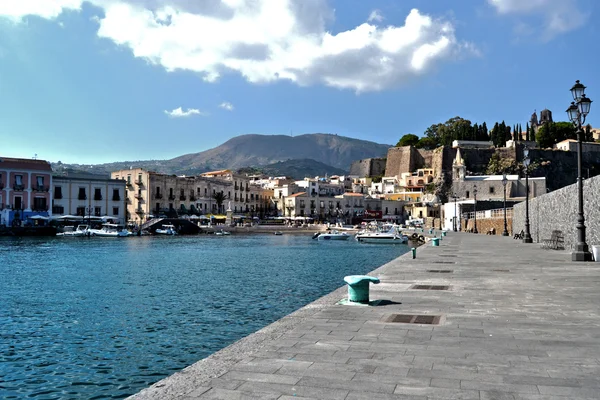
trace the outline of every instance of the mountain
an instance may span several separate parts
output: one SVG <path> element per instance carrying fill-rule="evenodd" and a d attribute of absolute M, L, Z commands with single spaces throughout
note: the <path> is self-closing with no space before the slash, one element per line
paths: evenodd
<path fill-rule="evenodd" d="M 339 169 L 311 159 L 302 159 L 300 160 L 289 160 L 258 167 L 245 167 L 238 170 L 238 173 L 243 174 L 260 174 L 273 177 L 284 176 L 300 180 L 306 177 L 341 175 L 347 174 L 346 170 Z"/>
<path fill-rule="evenodd" d="M 64 164 L 52 164 L 56 171 L 70 169 L 78 171 L 99 174 L 108 174 L 112 171 L 134 167 L 138 167 L 166 174 L 193 175 L 211 170 L 228 169 L 237 169 L 245 167 L 260 167 L 292 160 L 303 160 L 310 159 L 338 169 L 347 172 L 352 162 L 361 159 L 368 158 L 385 157 L 388 149 L 392 145 L 388 145 L 331 134 L 316 133 L 296 136 L 247 134 L 235 137 L 216 147 L 202 152 L 183 155 L 169 160 L 154 160 L 128 161 L 94 165 Z"/>

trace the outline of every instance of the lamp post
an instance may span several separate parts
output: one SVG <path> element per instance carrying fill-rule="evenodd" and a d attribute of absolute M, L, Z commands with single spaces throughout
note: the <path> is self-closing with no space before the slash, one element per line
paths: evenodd
<path fill-rule="evenodd" d="M 477 187 L 478 186 L 474 185 L 474 191 L 473 189 L 474 197 L 474 228 L 473 233 L 477 234 L 478 233 L 477 226 Z"/>
<path fill-rule="evenodd" d="M 524 150 L 524 157 L 523 164 L 525 168 L 526 188 L 526 210 L 525 227 L 525 231 L 524 236 L 522 240 L 523 243 L 533 243 L 530 233 L 529 210 L 529 206 L 528 202 L 529 198 L 528 173 L 528 168 L 530 164 L 529 151 L 526 147 Z"/>
<path fill-rule="evenodd" d="M 88 206 L 87 208 L 86 206 L 86 213 L 88 216 L 88 225 L 91 229 L 91 214 L 93 210 L 93 208 L 92 206 Z"/>
<path fill-rule="evenodd" d="M 458 197 L 455 193 L 451 196 L 454 200 L 454 210 L 453 227 L 453 231 L 456 232 L 457 230 L 458 221 L 457 220 L 458 216 L 457 215 L 457 201 Z"/>
<path fill-rule="evenodd" d="M 591 261 L 592 257 L 586 242 L 586 232 L 583 205 L 584 204 L 583 193 L 582 170 L 582 138 L 583 132 L 582 127 L 590 110 L 591 101 L 584 93 L 586 87 L 577 80 L 575 84 L 570 90 L 574 99 L 567 111 L 570 121 L 577 127 L 578 157 L 577 161 L 578 169 L 577 185 L 578 193 L 578 215 L 576 228 L 578 235 L 575 249 L 572 253 L 572 261 Z"/>
<path fill-rule="evenodd" d="M 502 181 L 504 198 L 503 210 L 504 212 L 504 229 L 502 233 L 502 236 L 509 236 L 507 225 L 506 203 L 506 194 L 507 176 L 504 172 Z"/>

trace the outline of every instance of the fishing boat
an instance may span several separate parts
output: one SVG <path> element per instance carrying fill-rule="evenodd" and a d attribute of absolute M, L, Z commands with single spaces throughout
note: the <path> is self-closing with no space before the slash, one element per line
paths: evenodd
<path fill-rule="evenodd" d="M 129 232 L 125 228 L 123 225 L 109 223 L 102 224 L 102 229 L 90 229 L 90 236 L 109 237 L 125 237 L 129 236 Z"/>
<path fill-rule="evenodd" d="M 169 235 L 175 235 L 177 234 L 175 226 L 170 224 L 165 224 L 160 228 L 156 229 L 155 232 L 156 234 Z"/>
<path fill-rule="evenodd" d="M 57 233 L 56 236 L 73 237 L 91 236 L 90 230 L 88 225 L 84 224 L 80 224 L 74 230 L 72 226 L 70 226 L 64 227 L 64 231 L 62 232 Z"/>
<path fill-rule="evenodd" d="M 320 241 L 323 240 L 345 240 L 350 239 L 351 235 L 345 232 L 340 232 L 336 230 L 331 231 L 318 233 L 313 237 Z"/>
<path fill-rule="evenodd" d="M 380 231 L 382 230 L 370 231 L 368 230 L 357 233 L 355 237 L 359 242 L 368 243 L 385 243 L 400 244 L 408 242 L 408 237 L 400 233 L 396 228 L 397 227 L 392 226 L 388 231 Z"/>

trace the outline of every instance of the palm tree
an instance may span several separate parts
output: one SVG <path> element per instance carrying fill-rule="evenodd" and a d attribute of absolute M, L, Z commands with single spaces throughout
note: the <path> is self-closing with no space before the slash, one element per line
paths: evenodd
<path fill-rule="evenodd" d="M 215 192 L 212 197 L 216 201 L 218 208 L 217 213 L 221 213 L 223 203 L 227 198 L 229 196 L 224 195 L 223 191 L 219 191 L 221 192 Z"/>

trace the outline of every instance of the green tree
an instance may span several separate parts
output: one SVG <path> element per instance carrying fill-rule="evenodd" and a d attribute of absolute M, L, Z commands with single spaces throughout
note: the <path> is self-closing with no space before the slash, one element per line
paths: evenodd
<path fill-rule="evenodd" d="M 438 143 L 435 139 L 428 137 L 422 137 L 415 146 L 416 148 L 429 150 L 434 149 L 438 147 Z"/>
<path fill-rule="evenodd" d="M 417 135 L 411 134 L 406 134 L 397 142 L 396 147 L 408 146 L 410 145 L 414 146 L 418 143 L 420 139 Z"/>
<path fill-rule="evenodd" d="M 587 124 L 584 129 L 584 134 L 582 140 L 588 142 L 594 142 L 594 139 L 592 130 L 592 126 L 589 124 Z"/>
<path fill-rule="evenodd" d="M 577 139 L 576 127 L 571 122 L 554 122 L 552 123 L 547 123 L 539 129 L 535 138 L 541 148 L 550 148 L 557 143 L 567 139 Z"/>
<path fill-rule="evenodd" d="M 515 160 L 511 158 L 503 158 L 497 150 L 492 156 L 490 160 L 486 169 L 486 174 L 493 175 L 499 175 L 503 173 L 513 173 L 517 172 L 519 167 Z"/>
<path fill-rule="evenodd" d="M 225 196 L 222 190 L 218 192 L 215 192 L 212 197 L 215 201 L 217 204 L 217 209 L 219 210 L 216 212 L 220 214 L 222 211 L 222 207 L 223 203 L 227 198 L 226 194 Z"/>
<path fill-rule="evenodd" d="M 526 141 L 530 141 L 530 128 L 528 122 L 526 124 L 526 135 L 525 139 Z"/>
<path fill-rule="evenodd" d="M 481 131 L 480 135 L 477 140 L 488 141 L 490 140 L 489 134 L 486 122 L 483 122 L 482 126 L 480 127 L 482 128 Z"/>

